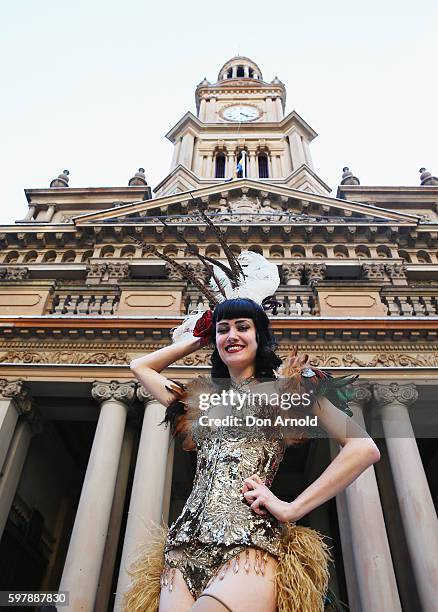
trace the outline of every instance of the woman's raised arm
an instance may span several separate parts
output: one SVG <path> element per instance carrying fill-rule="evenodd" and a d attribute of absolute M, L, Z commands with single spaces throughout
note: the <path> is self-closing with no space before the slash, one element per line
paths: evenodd
<path fill-rule="evenodd" d="M 130 364 L 131 369 L 144 388 L 148 392 L 159 402 L 166 406 L 172 401 L 175 397 L 169 389 L 174 384 L 164 376 L 160 372 L 173 363 L 197 350 L 201 347 L 201 338 L 192 337 L 190 338 L 170 345 L 139 358 L 134 359 Z"/>

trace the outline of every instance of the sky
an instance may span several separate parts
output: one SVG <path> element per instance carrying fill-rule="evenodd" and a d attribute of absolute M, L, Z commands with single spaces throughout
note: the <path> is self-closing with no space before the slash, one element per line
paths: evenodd
<path fill-rule="evenodd" d="M 0 224 L 12 223 L 25 215 L 27 208 L 24 188 L 48 188 L 50 181 L 64 169 L 70 170 L 70 187 L 124 186 L 140 166 L 144 168 L 149 186 L 155 187 L 169 172 L 173 147 L 164 135 L 189 110 L 196 114 L 194 88 L 204 77 L 215 83 L 220 67 L 235 54 L 251 57 L 258 65 L 268 83 L 277 75 L 287 88 L 286 112 L 297 111 L 319 135 L 310 145 L 317 174 L 336 192 L 344 166 L 348 166 L 364 185 L 418 185 L 420 166 L 438 175 L 437 67 L 438 47 L 438 4 L 432 0 L 405 1 L 373 0 L 359 3 L 344 0 L 272 1 L 267 0 L 203 2 L 189 0 L 176 2 L 136 0 L 113 1 L 11 0 L 0 4 L 0 60 L 3 85 L 0 100 L 0 174 L 2 193 Z"/>

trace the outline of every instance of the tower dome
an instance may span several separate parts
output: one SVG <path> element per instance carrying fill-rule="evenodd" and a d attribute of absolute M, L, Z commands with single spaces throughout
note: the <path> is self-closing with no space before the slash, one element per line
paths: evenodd
<path fill-rule="evenodd" d="M 226 62 L 219 71 L 218 77 L 218 81 L 223 81 L 228 79 L 243 78 L 247 78 L 263 80 L 263 77 L 260 69 L 255 62 L 248 58 L 243 56 L 235 56 Z"/>

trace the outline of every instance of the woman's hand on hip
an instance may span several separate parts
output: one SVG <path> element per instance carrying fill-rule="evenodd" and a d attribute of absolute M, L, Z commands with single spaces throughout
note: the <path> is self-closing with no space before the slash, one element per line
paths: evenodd
<path fill-rule="evenodd" d="M 296 511 L 292 503 L 285 502 L 276 497 L 264 483 L 258 475 L 255 474 L 244 480 L 242 490 L 245 500 L 250 506 L 253 511 L 260 516 L 264 516 L 269 513 L 281 522 L 293 522 L 301 518 Z"/>

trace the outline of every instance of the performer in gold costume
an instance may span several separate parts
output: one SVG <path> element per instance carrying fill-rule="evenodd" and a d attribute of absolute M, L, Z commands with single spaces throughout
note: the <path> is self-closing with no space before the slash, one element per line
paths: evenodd
<path fill-rule="evenodd" d="M 197 451 L 197 466 L 193 489 L 180 516 L 166 533 L 159 534 L 132 569 L 133 586 L 125 599 L 125 612 L 225 612 L 316 612 L 324 610 L 328 583 L 328 549 L 320 534 L 311 529 L 296 525 L 297 521 L 344 489 L 368 467 L 379 459 L 379 452 L 373 441 L 348 416 L 345 389 L 351 378 L 333 380 L 329 374 L 307 366 L 307 356 L 291 355 L 283 364 L 274 351 L 274 340 L 264 308 L 253 300 L 231 294 L 209 311 L 186 322 L 174 336 L 174 344 L 132 361 L 131 368 L 146 390 L 167 407 L 165 421 L 170 424 L 174 435 L 183 435 L 183 449 Z M 278 417 L 291 414 L 318 416 L 318 433 L 323 430 L 340 444 L 341 451 L 319 478 L 290 503 L 280 500 L 269 489 L 288 445 L 313 435 L 310 428 L 278 424 Z M 214 343 L 211 379 L 198 378 L 185 387 L 160 374 L 167 367 L 209 343 Z M 301 397 L 301 403 L 293 410 L 285 410 L 270 401 L 273 391 Z M 231 391 L 245 398 L 238 413 L 228 410 Z M 199 400 L 210 397 L 207 408 Z M 215 393 L 222 401 L 212 401 Z M 271 268 L 266 277 L 275 275 Z"/>

